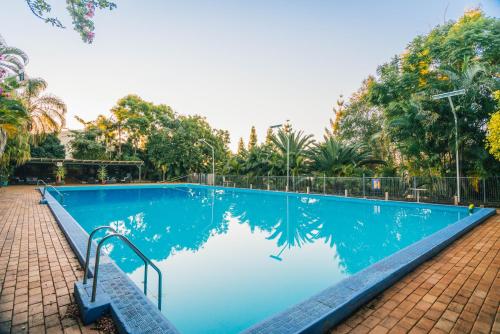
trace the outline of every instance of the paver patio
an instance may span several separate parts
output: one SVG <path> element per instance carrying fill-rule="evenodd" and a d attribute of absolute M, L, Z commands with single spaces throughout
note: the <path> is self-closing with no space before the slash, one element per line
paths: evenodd
<path fill-rule="evenodd" d="M 500 262 L 500 216 L 496 215 L 474 229 L 435 257 L 428 261 L 352 315 L 341 324 L 332 330 L 330 334 L 339 333 L 481 333 L 500 333 L 500 278 L 499 274 Z"/>
<path fill-rule="evenodd" d="M 99 333 L 92 329 L 92 325 L 84 327 L 79 321 L 67 316 L 67 309 L 74 299 L 72 294 L 74 281 L 82 278 L 83 270 L 47 206 L 37 204 L 41 195 L 31 186 L 14 186 L 16 187 L 0 188 L 0 333 Z"/>
<path fill-rule="evenodd" d="M 453 332 L 500 333 L 500 279 L 499 275 L 500 261 L 500 216 L 495 216 L 453 244 L 444 251 L 418 268 L 334 329 L 331 333 L 407 333 L 444 333 Z M 67 308 L 73 299 L 72 293 L 74 280 L 81 279 L 83 273 L 75 256 L 47 206 L 37 204 L 40 197 L 32 185 L 0 188 L 0 333 L 38 332 L 59 333 L 98 333 L 90 326 L 84 327 L 81 322 L 65 316 Z"/>

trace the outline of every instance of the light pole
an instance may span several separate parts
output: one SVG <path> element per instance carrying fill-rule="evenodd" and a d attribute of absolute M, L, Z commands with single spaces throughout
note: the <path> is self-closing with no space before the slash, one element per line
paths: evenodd
<path fill-rule="evenodd" d="M 459 160 L 458 137 L 458 121 L 454 105 L 451 98 L 452 96 L 463 95 L 465 94 L 465 89 L 462 89 L 444 93 L 431 96 L 433 100 L 444 99 L 442 98 L 447 98 L 450 104 L 452 113 L 454 117 L 455 129 L 455 144 L 456 166 L 456 176 L 457 196 L 457 200 L 460 204 L 460 179 Z"/>
<path fill-rule="evenodd" d="M 288 135 L 289 120 L 286 120 L 285 124 L 280 124 L 271 126 L 270 128 L 272 129 L 281 127 L 285 125 L 285 129 L 287 138 L 287 166 L 286 171 L 287 175 L 286 180 L 286 191 L 289 191 L 289 167 L 290 163 L 289 158 L 290 142 L 289 133 Z"/>
<path fill-rule="evenodd" d="M 209 143 L 204 139 L 201 139 L 198 141 L 203 142 L 207 145 L 212 149 L 212 170 L 213 180 L 212 185 L 216 186 L 215 185 L 215 151 L 214 146 Z"/>

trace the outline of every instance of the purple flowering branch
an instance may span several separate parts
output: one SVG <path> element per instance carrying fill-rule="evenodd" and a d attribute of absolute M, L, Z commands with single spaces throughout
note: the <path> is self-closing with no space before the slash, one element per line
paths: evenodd
<path fill-rule="evenodd" d="M 95 36 L 94 32 L 95 28 L 93 20 L 96 10 L 108 9 L 112 10 L 116 8 L 116 4 L 107 0 L 66 0 L 68 12 L 72 18 L 73 27 L 80 35 L 85 43 L 92 43 Z M 51 7 L 47 0 L 25 0 L 33 14 L 37 17 L 54 26 L 61 28 L 65 28 L 58 18 L 46 16 L 51 12 Z"/>

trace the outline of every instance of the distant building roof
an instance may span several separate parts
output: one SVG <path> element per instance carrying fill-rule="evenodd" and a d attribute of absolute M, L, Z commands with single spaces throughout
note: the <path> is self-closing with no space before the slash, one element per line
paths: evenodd
<path fill-rule="evenodd" d="M 137 166 L 141 166 L 145 163 L 141 160 L 131 161 L 125 161 L 103 160 L 93 160 L 71 159 L 66 159 L 44 158 L 32 158 L 25 163 L 40 164 L 54 164 L 60 162 L 64 165 L 107 165 L 124 166 L 128 165 Z"/>

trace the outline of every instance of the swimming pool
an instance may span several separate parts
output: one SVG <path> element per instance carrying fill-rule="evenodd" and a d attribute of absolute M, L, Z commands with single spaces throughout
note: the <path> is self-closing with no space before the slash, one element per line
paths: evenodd
<path fill-rule="evenodd" d="M 468 210 L 462 207 L 367 200 L 327 196 L 183 185 L 179 186 L 76 187 L 60 188 L 64 195 L 64 207 L 88 233 L 100 225 L 110 225 L 125 235 L 163 271 L 163 314 L 183 333 L 236 333 L 296 304 L 414 243 L 468 216 Z M 110 257 L 142 288 L 143 263 L 121 242 L 112 242 L 106 247 Z M 156 284 L 152 274 L 148 287 L 154 297 Z"/>

